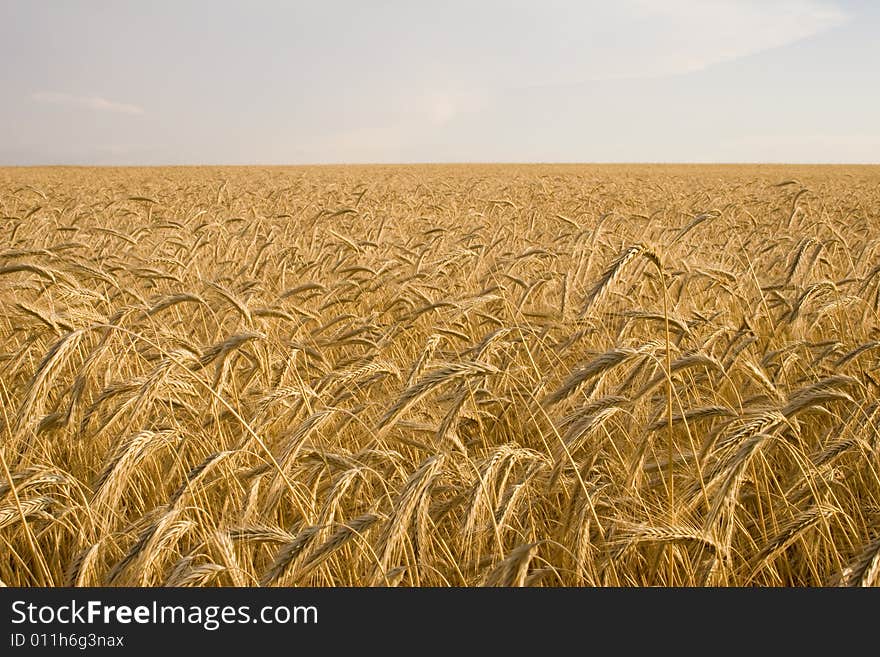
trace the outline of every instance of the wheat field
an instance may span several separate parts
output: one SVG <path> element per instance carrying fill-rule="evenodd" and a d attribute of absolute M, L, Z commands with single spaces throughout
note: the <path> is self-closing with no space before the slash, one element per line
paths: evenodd
<path fill-rule="evenodd" d="M 868 586 L 880 584 L 880 348 L 880 167 L 489 165 L 426 165 L 275 168 L 0 168 L 0 579 L 6 586 Z"/>

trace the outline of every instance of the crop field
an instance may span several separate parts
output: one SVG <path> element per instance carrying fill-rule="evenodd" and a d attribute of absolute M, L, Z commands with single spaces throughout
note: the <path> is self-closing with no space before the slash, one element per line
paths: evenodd
<path fill-rule="evenodd" d="M 276 168 L 0 168 L 0 579 L 6 586 L 880 586 L 880 166 L 422 165 Z"/>

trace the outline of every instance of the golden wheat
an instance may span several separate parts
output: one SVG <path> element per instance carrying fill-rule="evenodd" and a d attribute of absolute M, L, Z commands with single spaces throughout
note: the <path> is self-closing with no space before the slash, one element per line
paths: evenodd
<path fill-rule="evenodd" d="M 677 166 L 431 166 L 401 167 L 90 169 L 0 169 L 0 537 L 0 583 L 7 585 L 296 586 L 880 585 L 880 378 L 880 265 L 880 171 L 877 167 Z"/>

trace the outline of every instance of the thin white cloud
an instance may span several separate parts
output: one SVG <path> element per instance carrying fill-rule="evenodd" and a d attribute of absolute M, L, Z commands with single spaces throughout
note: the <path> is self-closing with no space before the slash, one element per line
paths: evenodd
<path fill-rule="evenodd" d="M 138 115 L 144 114 L 144 109 L 136 105 L 113 101 L 97 96 L 81 96 L 56 92 L 39 92 L 31 95 L 31 99 L 37 102 L 53 104 L 71 107 L 78 107 L 93 110 Z"/>
<path fill-rule="evenodd" d="M 600 5 L 561 3 L 553 5 L 557 12 L 534 22 L 534 42 L 540 44 L 540 49 L 505 50 L 499 70 L 489 71 L 493 79 L 514 87 L 565 86 L 597 81 L 659 78 L 701 71 L 715 65 L 793 44 L 847 23 L 852 17 L 833 0 L 648 0 L 621 0 Z"/>
<path fill-rule="evenodd" d="M 458 113 L 459 109 L 455 101 L 447 95 L 441 94 L 434 94 L 429 100 L 427 108 L 427 113 L 429 118 L 432 123 L 440 125 L 445 124 L 454 119 Z"/>
<path fill-rule="evenodd" d="M 657 25 L 669 27 L 665 35 L 656 41 L 657 49 L 649 61 L 644 62 L 645 68 L 643 75 L 658 76 L 685 73 L 704 69 L 715 64 L 748 56 L 764 51 L 792 44 L 846 23 L 850 16 L 836 4 L 822 0 L 666 0 L 661 3 L 648 0 L 630 0 L 630 6 L 636 18 L 648 20 Z"/>
<path fill-rule="evenodd" d="M 473 91 L 469 92 L 445 90 L 435 90 L 424 94 L 422 98 L 415 101 L 415 105 L 420 108 L 421 112 L 431 124 L 438 126 L 447 124 L 460 116 L 478 112 L 486 106 L 489 100 L 486 93 Z"/>

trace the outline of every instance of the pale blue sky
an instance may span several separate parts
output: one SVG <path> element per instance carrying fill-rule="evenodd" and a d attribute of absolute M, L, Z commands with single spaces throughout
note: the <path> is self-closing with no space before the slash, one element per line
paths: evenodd
<path fill-rule="evenodd" d="M 168 2 L 0 0 L 0 164 L 280 164 L 354 162 L 551 162 L 880 162 L 880 3 L 863 0 L 761 0 L 481 1 Z"/>

